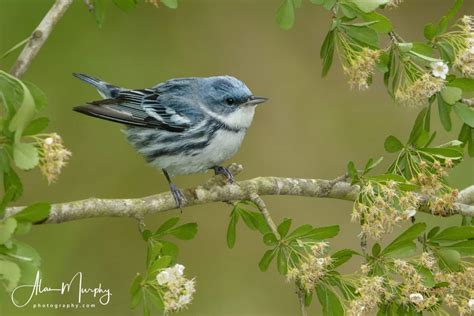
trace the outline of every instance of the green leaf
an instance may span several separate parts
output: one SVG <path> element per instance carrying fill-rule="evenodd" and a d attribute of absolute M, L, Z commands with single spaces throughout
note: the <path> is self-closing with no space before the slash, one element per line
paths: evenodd
<path fill-rule="evenodd" d="M 287 257 L 285 253 L 285 248 L 281 247 L 279 249 L 278 247 L 277 262 L 277 269 L 280 274 L 285 275 L 287 274 L 288 267 L 287 266 Z"/>
<path fill-rule="evenodd" d="M 30 122 L 33 117 L 36 110 L 34 100 L 32 95 L 30 91 L 25 84 L 17 79 L 15 79 L 21 86 L 23 90 L 23 98 L 21 103 L 18 109 L 15 114 L 12 118 L 9 125 L 9 130 L 15 133 L 15 142 L 19 142 L 24 129 L 29 122 Z"/>
<path fill-rule="evenodd" d="M 311 225 L 307 224 L 300 226 L 294 230 L 291 234 L 286 237 L 286 240 L 291 240 L 299 238 L 309 233 L 313 230 L 313 227 Z"/>
<path fill-rule="evenodd" d="M 130 289 L 131 301 L 130 305 L 132 309 L 136 308 L 137 305 L 141 302 L 142 298 L 141 283 L 143 279 L 141 275 L 138 272 L 132 283 Z"/>
<path fill-rule="evenodd" d="M 434 37 L 438 34 L 437 29 L 432 23 L 429 23 L 425 25 L 424 30 L 424 35 L 426 39 L 431 41 Z"/>
<path fill-rule="evenodd" d="M 32 144 L 28 143 L 24 143 L 16 142 L 13 147 L 13 156 L 15 163 L 17 167 L 24 170 L 28 170 L 34 168 L 39 162 L 39 157 L 37 148 Z"/>
<path fill-rule="evenodd" d="M 452 20 L 462 6 L 463 0 L 456 0 L 453 6 L 449 9 L 448 13 L 444 16 L 442 18 L 438 24 L 437 31 L 438 29 L 438 33 L 443 33 L 447 30 L 449 21 Z"/>
<path fill-rule="evenodd" d="M 0 280 L 5 280 L 4 285 L 7 292 L 11 292 L 12 291 L 16 288 L 21 277 L 21 271 L 18 265 L 15 263 L 11 261 L 0 260 Z"/>
<path fill-rule="evenodd" d="M 429 109 L 425 108 L 421 110 L 416 119 L 411 132 L 410 135 L 409 139 L 408 144 L 415 144 L 420 136 L 424 130 L 424 126 L 423 125 L 425 118 L 426 115 Z"/>
<path fill-rule="evenodd" d="M 378 23 L 371 24 L 369 27 L 379 33 L 387 33 L 391 31 L 393 27 L 391 21 L 385 16 L 376 12 L 372 12 L 368 13 L 360 12 L 360 17 L 364 20 L 369 22 L 374 21 Z"/>
<path fill-rule="evenodd" d="M 117 7 L 126 12 L 127 12 L 135 8 L 137 4 L 137 0 L 113 0 L 113 2 Z"/>
<path fill-rule="evenodd" d="M 405 53 L 410 51 L 413 47 L 413 43 L 409 42 L 399 42 L 401 43 L 397 43 L 397 45 L 400 50 L 400 51 Z"/>
<path fill-rule="evenodd" d="M 442 248 L 442 249 L 435 250 L 434 253 L 438 260 L 438 263 L 441 269 L 446 270 L 455 271 L 459 271 L 460 269 L 461 256 L 459 252 L 455 250 Z"/>
<path fill-rule="evenodd" d="M 369 160 L 366 164 L 364 170 L 364 175 L 371 171 L 374 168 L 382 162 L 383 158 L 384 157 L 381 157 L 375 161 L 371 158 Z"/>
<path fill-rule="evenodd" d="M 394 246 L 388 252 L 384 251 L 384 255 L 389 257 L 396 258 L 401 258 L 413 256 L 416 252 L 416 244 L 412 241 L 404 241 L 399 243 L 398 243 Z"/>
<path fill-rule="evenodd" d="M 178 6 L 178 1 L 176 0 L 160 0 L 162 4 L 163 3 L 166 6 L 171 9 L 176 9 Z"/>
<path fill-rule="evenodd" d="M 151 239 L 148 243 L 147 252 L 147 267 L 150 267 L 153 262 L 155 261 L 157 257 L 161 252 L 163 248 L 163 243 L 164 241 L 159 242 L 152 240 Z"/>
<path fill-rule="evenodd" d="M 34 248 L 27 244 L 16 240 L 12 240 L 12 247 L 5 252 L 6 255 L 19 261 L 27 262 L 37 267 L 38 268 L 41 263 L 41 258 L 38 252 Z"/>
<path fill-rule="evenodd" d="M 250 212 L 243 209 L 239 209 L 239 213 L 247 227 L 252 230 L 256 230 L 258 228 L 258 224 L 256 219 Z"/>
<path fill-rule="evenodd" d="M 174 243 L 167 241 L 163 240 L 159 240 L 162 245 L 161 254 L 163 255 L 167 255 L 172 257 L 175 258 L 177 257 L 179 251 L 178 247 Z"/>
<path fill-rule="evenodd" d="M 338 234 L 340 229 L 338 225 L 334 225 L 332 226 L 318 227 L 313 229 L 308 233 L 302 236 L 302 238 L 312 239 L 313 240 L 322 240 L 334 237 Z"/>
<path fill-rule="evenodd" d="M 163 301 L 158 293 L 155 289 L 151 288 L 144 288 L 146 299 L 147 300 L 152 302 L 158 310 L 163 311 L 164 309 L 164 305 Z"/>
<path fill-rule="evenodd" d="M 292 220 L 289 218 L 285 218 L 281 224 L 279 225 L 277 229 L 279 234 L 280 234 L 281 238 L 284 238 L 287 234 L 290 228 Z"/>
<path fill-rule="evenodd" d="M 10 168 L 7 172 L 4 172 L 3 178 L 4 182 L 4 186 L 6 191 L 11 191 L 15 193 L 12 198 L 12 202 L 16 200 L 22 195 L 23 191 L 23 187 L 20 179 L 13 169 Z"/>
<path fill-rule="evenodd" d="M 451 245 L 445 246 L 443 247 L 450 249 L 458 251 L 462 256 L 474 256 L 474 240 L 465 240 L 467 241 L 462 241 Z"/>
<path fill-rule="evenodd" d="M 375 243 L 372 248 L 372 256 L 376 257 L 380 254 L 381 250 L 381 247 L 379 243 Z"/>
<path fill-rule="evenodd" d="M 388 0 L 350 0 L 354 3 L 363 11 L 367 13 L 375 10 L 382 5 L 388 3 Z"/>
<path fill-rule="evenodd" d="M 333 61 L 333 59 L 335 47 L 334 42 L 335 44 L 335 34 L 334 30 L 330 30 L 327 34 L 325 38 L 321 47 L 320 54 L 320 56 L 323 60 L 322 77 L 326 76 L 330 69 Z"/>
<path fill-rule="evenodd" d="M 24 130 L 23 132 L 23 136 L 26 136 L 35 135 L 41 132 L 47 127 L 49 123 L 49 119 L 45 117 L 41 117 L 31 121 Z"/>
<path fill-rule="evenodd" d="M 26 86 L 30 93 L 34 101 L 35 107 L 36 107 L 36 111 L 39 111 L 43 109 L 47 104 L 48 103 L 46 95 L 44 93 L 39 87 L 32 83 L 27 81 L 23 81 L 24 85 Z"/>
<path fill-rule="evenodd" d="M 327 287 L 322 284 L 318 284 L 316 287 L 316 291 L 318 299 L 322 307 L 323 311 L 322 311 L 324 316 L 340 316 L 345 314 L 344 309 L 337 295 L 331 290 Z"/>
<path fill-rule="evenodd" d="M 417 53 L 427 56 L 433 56 L 433 49 L 430 45 L 420 42 L 413 42 L 412 45 L 412 50 L 416 52 Z"/>
<path fill-rule="evenodd" d="M 379 44 L 379 40 L 376 31 L 375 31 L 367 26 L 362 27 L 346 25 L 341 25 L 341 27 L 349 37 L 363 45 L 372 48 L 378 48 Z"/>
<path fill-rule="evenodd" d="M 415 268 L 419 274 L 423 277 L 424 285 L 425 286 L 430 288 L 435 286 L 436 282 L 433 275 L 431 271 L 425 267 L 421 266 L 416 266 Z"/>
<path fill-rule="evenodd" d="M 357 252 L 350 249 L 343 249 L 338 251 L 331 255 L 332 261 L 332 265 L 331 263 L 332 268 L 335 268 L 345 263 L 351 259 L 353 255 L 360 255 Z"/>
<path fill-rule="evenodd" d="M 18 213 L 14 215 L 14 218 L 18 221 L 35 222 L 39 222 L 49 217 L 51 206 L 49 203 L 36 203 L 28 206 Z"/>
<path fill-rule="evenodd" d="M 185 224 L 169 230 L 169 233 L 179 239 L 184 240 L 189 240 L 195 237 L 195 236 L 197 232 L 197 224 L 195 223 L 189 223 Z"/>
<path fill-rule="evenodd" d="M 446 131 L 451 131 L 452 128 L 451 117 L 450 118 L 451 109 L 450 105 L 443 100 L 444 99 L 438 96 L 437 98 L 439 115 L 441 123 Z"/>
<path fill-rule="evenodd" d="M 466 124 L 473 128 L 474 128 L 474 108 L 468 107 L 466 104 L 458 102 L 453 105 L 454 110 L 461 120 Z"/>
<path fill-rule="evenodd" d="M 466 78 L 457 78 L 447 83 L 447 86 L 460 88 L 462 90 L 465 92 L 474 92 L 474 79 Z"/>
<path fill-rule="evenodd" d="M 100 28 L 102 27 L 105 19 L 105 8 L 104 1 L 102 0 L 93 0 L 93 12 L 96 22 Z"/>
<path fill-rule="evenodd" d="M 399 151 L 403 149 L 403 145 L 399 139 L 394 136 L 391 135 L 387 137 L 384 143 L 384 147 L 386 151 L 390 153 L 394 153 Z"/>
<path fill-rule="evenodd" d="M 266 271 L 268 268 L 271 262 L 275 256 L 276 254 L 276 249 L 271 249 L 273 250 L 267 250 L 264 254 L 259 263 L 259 267 L 262 272 Z"/>
<path fill-rule="evenodd" d="M 179 221 L 179 217 L 172 217 L 166 221 L 161 225 L 159 227 L 155 232 L 154 235 L 160 235 L 168 232 L 168 230 L 175 226 L 178 222 Z"/>
<path fill-rule="evenodd" d="M 167 267 L 171 264 L 173 258 L 170 256 L 161 256 L 156 260 L 152 262 L 148 270 L 148 273 L 151 275 L 156 275 L 158 271 Z"/>
<path fill-rule="evenodd" d="M 14 232 L 17 226 L 17 221 L 13 218 L 10 217 L 2 221 L 0 221 L 0 245 L 4 244 L 6 242 L 10 239 Z"/>
<path fill-rule="evenodd" d="M 411 241 L 414 239 L 423 232 L 426 228 L 426 224 L 424 223 L 416 223 L 410 227 L 402 233 L 395 239 L 383 250 L 382 254 L 387 254 L 397 249 L 400 245 L 404 245 L 407 241 Z"/>
<path fill-rule="evenodd" d="M 463 155 L 462 152 L 456 149 L 450 148 L 423 148 L 418 150 L 420 151 L 418 152 L 427 153 L 428 153 L 434 156 L 444 159 L 448 158 L 453 159 L 461 159 Z"/>
<path fill-rule="evenodd" d="M 236 225 L 238 221 L 239 215 L 237 212 L 233 212 L 227 229 L 227 244 L 228 248 L 233 248 L 235 244 L 236 238 Z"/>
<path fill-rule="evenodd" d="M 277 244 L 277 240 L 275 236 L 271 231 L 263 236 L 263 240 L 264 244 L 272 246 Z"/>
<path fill-rule="evenodd" d="M 359 177 L 358 172 L 353 161 L 349 161 L 348 166 L 347 164 L 347 169 L 348 173 L 352 180 L 352 183 L 359 181 Z"/>
<path fill-rule="evenodd" d="M 293 26 L 295 17 L 294 6 L 292 1 L 290 0 L 284 0 L 278 9 L 276 16 L 276 20 L 279 26 L 283 29 L 287 30 L 291 28 Z"/>
<path fill-rule="evenodd" d="M 460 88 L 454 87 L 445 86 L 440 92 L 441 97 L 442 97 L 445 102 L 451 105 L 453 105 L 462 98 L 462 91 Z"/>
<path fill-rule="evenodd" d="M 467 239 L 474 238 L 474 226 L 462 226 L 458 227 L 454 226 L 456 227 L 449 227 L 445 229 L 432 238 L 431 240 L 436 241 L 455 241 Z"/>

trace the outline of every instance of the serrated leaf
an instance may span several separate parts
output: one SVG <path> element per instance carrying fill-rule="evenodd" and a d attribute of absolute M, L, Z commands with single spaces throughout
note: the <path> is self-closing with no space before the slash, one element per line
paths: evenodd
<path fill-rule="evenodd" d="M 41 263 L 41 258 L 38 252 L 34 248 L 27 244 L 14 239 L 12 242 L 12 247 L 5 252 L 6 255 L 19 261 L 27 262 L 37 267 L 38 268 Z"/>

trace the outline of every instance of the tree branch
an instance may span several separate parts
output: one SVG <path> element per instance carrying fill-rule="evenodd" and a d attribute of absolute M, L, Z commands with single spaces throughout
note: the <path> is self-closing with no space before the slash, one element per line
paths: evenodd
<path fill-rule="evenodd" d="M 359 192 L 359 186 L 348 183 L 345 176 L 332 180 L 287 178 L 277 177 L 260 177 L 224 185 L 222 176 L 215 176 L 203 185 L 183 190 L 187 201 L 184 207 L 215 202 L 225 202 L 239 200 L 255 200 L 255 193 L 259 196 L 270 195 L 280 195 L 303 196 L 317 198 L 328 198 L 352 201 L 356 198 Z M 141 198 L 127 199 L 107 199 L 93 198 L 77 201 L 52 204 L 50 216 L 44 223 L 59 223 L 81 219 L 101 217 L 131 217 L 140 220 L 146 215 L 176 209 L 175 202 L 170 192 L 166 192 Z M 460 192 L 453 214 L 460 214 L 468 216 L 474 216 L 474 184 Z M 8 217 L 20 212 L 24 207 L 8 207 L 5 215 Z M 236 175 L 243 167 L 233 163 L 229 168 Z M 430 212 L 421 204 L 418 211 L 425 212 Z"/>
<path fill-rule="evenodd" d="M 57 0 L 35 30 L 33 32 L 29 40 L 11 70 L 10 73 L 16 77 L 21 77 L 25 73 L 32 61 L 39 51 L 51 33 L 55 25 L 61 18 L 70 5 L 72 4 L 73 0 Z"/>

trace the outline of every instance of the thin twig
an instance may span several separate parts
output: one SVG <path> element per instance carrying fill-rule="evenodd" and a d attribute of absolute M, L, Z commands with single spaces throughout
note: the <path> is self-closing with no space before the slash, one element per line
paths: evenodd
<path fill-rule="evenodd" d="M 252 192 L 249 197 L 252 202 L 254 202 L 264 217 L 265 220 L 270 229 L 278 241 L 282 238 L 281 237 L 277 229 L 277 227 L 272 218 L 267 208 L 265 203 L 261 197 L 255 192 Z"/>
<path fill-rule="evenodd" d="M 303 290 L 299 289 L 298 288 L 297 292 L 300 308 L 301 316 L 307 316 L 305 305 L 305 295 Z"/>
<path fill-rule="evenodd" d="M 10 72 L 16 77 L 21 77 L 25 73 L 32 61 L 39 51 L 51 33 L 55 25 L 61 18 L 73 1 L 74 0 L 57 0 L 35 30 L 33 32 L 28 42 L 16 61 Z"/>

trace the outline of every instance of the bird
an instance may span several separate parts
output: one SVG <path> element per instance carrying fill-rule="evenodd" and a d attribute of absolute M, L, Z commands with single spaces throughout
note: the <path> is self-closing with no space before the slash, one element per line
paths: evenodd
<path fill-rule="evenodd" d="M 186 202 L 184 194 L 172 181 L 173 176 L 202 173 L 212 169 L 216 175 L 222 174 L 230 184 L 234 182 L 234 176 L 228 168 L 222 166 L 222 163 L 232 157 L 238 150 L 252 122 L 257 105 L 266 102 L 268 98 L 254 95 L 244 83 L 232 76 L 192 77 L 171 79 L 149 88 L 139 89 L 128 89 L 113 85 L 91 76 L 79 73 L 72 73 L 75 77 L 95 87 L 102 99 L 73 107 L 74 111 L 97 118 L 125 124 L 124 133 L 127 140 L 145 159 L 154 168 L 161 169 L 167 181 L 177 207 L 182 209 Z"/>

